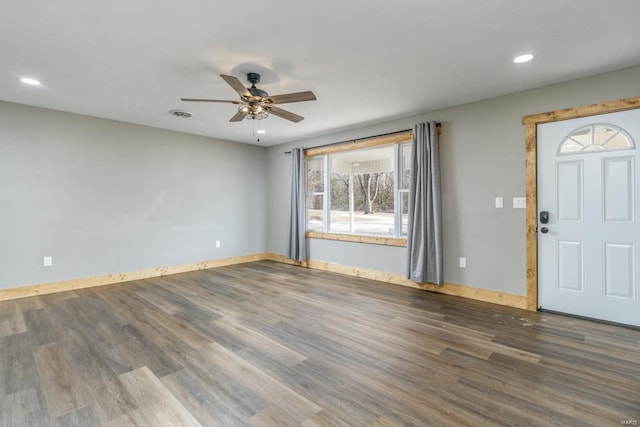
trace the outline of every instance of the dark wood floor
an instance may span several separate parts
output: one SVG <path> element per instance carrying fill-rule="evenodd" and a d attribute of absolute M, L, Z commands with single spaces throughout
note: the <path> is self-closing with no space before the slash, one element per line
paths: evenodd
<path fill-rule="evenodd" d="M 297 425 L 310 426 L 501 425 L 616 426 L 627 420 L 640 420 L 640 331 L 547 314 L 530 313 L 417 290 L 269 262 L 254 263 L 0 303 L 0 423 L 4 426 L 98 426 Z"/>

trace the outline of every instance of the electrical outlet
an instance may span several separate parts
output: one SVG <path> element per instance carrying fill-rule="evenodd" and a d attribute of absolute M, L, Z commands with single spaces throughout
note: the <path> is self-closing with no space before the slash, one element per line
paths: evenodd
<path fill-rule="evenodd" d="M 501 197 L 496 197 L 495 200 L 495 208 L 503 208 L 503 198 Z"/>
<path fill-rule="evenodd" d="M 462 268 L 466 268 L 466 258 L 464 257 L 460 257 L 459 260 L 459 267 Z"/>
<path fill-rule="evenodd" d="M 52 262 L 52 256 L 44 256 L 43 259 L 43 266 L 46 267 L 50 267 L 53 265 Z"/>
<path fill-rule="evenodd" d="M 216 248 L 220 248 L 221 246 L 221 241 L 219 240 L 217 240 L 215 244 L 216 246 Z"/>

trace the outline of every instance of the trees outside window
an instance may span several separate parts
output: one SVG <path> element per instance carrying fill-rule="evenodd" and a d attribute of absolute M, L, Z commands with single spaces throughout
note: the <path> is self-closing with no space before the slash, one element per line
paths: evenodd
<path fill-rule="evenodd" d="M 324 232 L 399 237 L 406 236 L 406 212 L 408 185 L 408 140 L 374 147 L 340 151 L 307 158 L 307 188 L 308 230 Z"/>

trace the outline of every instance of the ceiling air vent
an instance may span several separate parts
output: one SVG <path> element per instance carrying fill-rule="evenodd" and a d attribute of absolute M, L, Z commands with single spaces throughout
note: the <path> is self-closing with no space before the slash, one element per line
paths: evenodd
<path fill-rule="evenodd" d="M 193 114 L 189 112 L 181 110 L 173 110 L 169 111 L 169 113 L 177 117 L 184 118 L 189 118 L 193 116 Z"/>

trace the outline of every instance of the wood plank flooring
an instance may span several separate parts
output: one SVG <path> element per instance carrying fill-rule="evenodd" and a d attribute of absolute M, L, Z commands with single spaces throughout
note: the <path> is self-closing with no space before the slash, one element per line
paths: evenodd
<path fill-rule="evenodd" d="M 312 426 L 545 425 L 614 426 L 640 419 L 640 331 L 549 314 L 533 313 L 387 284 L 264 261 L 0 303 L 0 426 Z"/>

